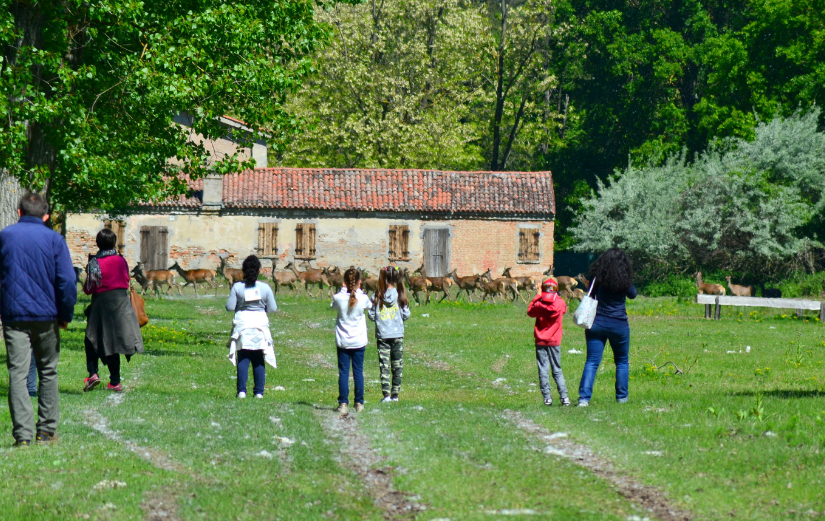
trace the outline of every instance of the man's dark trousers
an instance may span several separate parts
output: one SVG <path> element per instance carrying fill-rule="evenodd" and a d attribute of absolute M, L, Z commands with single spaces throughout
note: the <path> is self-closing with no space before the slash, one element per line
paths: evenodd
<path fill-rule="evenodd" d="M 35 434 L 31 429 L 34 424 L 33 409 L 27 386 L 27 380 L 33 351 L 40 377 L 40 387 L 38 395 L 38 419 L 35 430 L 52 433 L 56 431 L 59 419 L 59 409 L 57 369 L 59 354 L 59 335 L 57 321 L 49 321 L 37 322 L 28 322 L 7 322 L 3 324 L 3 332 L 7 350 L 7 364 L 10 379 L 8 400 L 13 424 L 13 437 L 18 441 L 32 441 Z"/>

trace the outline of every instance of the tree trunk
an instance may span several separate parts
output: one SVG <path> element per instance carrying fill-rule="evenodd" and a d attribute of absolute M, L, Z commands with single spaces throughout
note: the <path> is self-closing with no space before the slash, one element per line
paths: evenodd
<path fill-rule="evenodd" d="M 503 86 L 505 61 L 504 57 L 506 49 L 507 19 L 507 0 L 501 0 L 501 9 L 502 13 L 501 26 L 501 34 L 498 54 L 497 67 L 496 103 L 493 127 L 493 146 L 491 162 L 491 170 L 496 171 L 500 170 L 499 159 L 499 151 L 501 144 L 501 124 L 503 113 L 505 99 Z"/>
<path fill-rule="evenodd" d="M 3 172 L 0 172 L 0 229 L 1 229 L 18 221 L 18 209 L 20 197 L 22 196 L 22 190 L 17 180 L 13 177 Z"/>

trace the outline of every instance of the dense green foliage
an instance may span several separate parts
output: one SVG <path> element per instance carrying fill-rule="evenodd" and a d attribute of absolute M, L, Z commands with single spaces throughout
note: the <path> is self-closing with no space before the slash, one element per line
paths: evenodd
<path fill-rule="evenodd" d="M 815 270 L 811 258 L 812 248 L 823 246 L 820 241 L 825 215 L 825 134 L 817 131 L 818 109 L 807 114 L 775 119 L 757 126 L 753 140 L 733 139 L 718 141 L 691 163 L 686 162 L 684 153 L 671 155 L 661 165 L 633 166 L 611 177 L 607 185 L 598 180 L 598 192 L 584 201 L 584 210 L 572 232 L 578 243 L 576 247 L 584 251 L 602 251 L 615 245 L 623 248 L 648 270 L 657 268 L 666 272 L 702 269 L 771 274 L 791 268 Z"/>
<path fill-rule="evenodd" d="M 683 0 L 676 2 L 613 0 L 566 0 L 546 5 L 536 2 L 464 2 L 429 0 L 375 0 L 359 6 L 339 6 L 318 15 L 334 28 L 330 46 L 318 56 L 318 79 L 289 102 L 303 119 L 306 130 L 279 159 L 282 164 L 311 166 L 465 168 L 554 171 L 557 191 L 557 237 L 561 250 L 574 244 L 569 229 L 584 197 L 617 168 L 650 164 L 684 149 L 687 162 L 716 138 L 754 139 L 758 122 L 825 104 L 825 4 L 822 0 Z"/>
<path fill-rule="evenodd" d="M 0 108 L 4 116 L 0 125 L 0 168 L 17 177 L 24 186 L 45 190 L 56 207 L 69 210 L 121 208 L 140 199 L 159 199 L 185 191 L 183 177 L 200 178 L 209 167 L 223 172 L 249 166 L 234 156 L 215 163 L 208 150 L 189 141 L 189 130 L 172 124 L 172 117 L 184 111 L 192 117 L 194 130 L 206 137 L 222 136 L 226 131 L 215 118 L 232 113 L 256 129 L 265 125 L 270 139 L 278 144 L 291 132 L 292 122 L 281 107 L 284 98 L 310 70 L 309 56 L 327 34 L 314 20 L 312 3 L 306 0 L 245 0 L 230 3 L 222 0 L 144 1 L 102 0 L 90 3 L 72 0 L 50 0 L 35 3 L 5 0 L 0 11 L 0 38 L 4 54 L 0 71 Z M 258 135 L 237 135 L 241 141 L 250 142 Z"/>

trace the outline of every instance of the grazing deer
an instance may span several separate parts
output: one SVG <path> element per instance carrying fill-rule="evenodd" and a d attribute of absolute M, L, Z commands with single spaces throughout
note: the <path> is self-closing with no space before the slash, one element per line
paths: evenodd
<path fill-rule="evenodd" d="M 429 284 L 426 278 L 422 277 L 411 277 L 407 268 L 404 268 L 403 272 L 407 285 L 407 289 L 412 295 L 418 305 L 421 305 L 418 295 L 419 292 L 423 292 L 427 298 L 425 302 L 429 302 Z"/>
<path fill-rule="evenodd" d="M 179 291 L 179 295 L 182 295 L 181 287 L 176 282 L 176 275 L 174 271 L 168 270 L 151 270 L 147 272 L 143 271 L 140 261 L 133 269 L 132 272 L 134 278 L 142 288 L 142 293 L 144 296 L 150 284 L 158 299 L 160 297 L 160 293 L 158 289 L 158 285 L 167 285 L 166 294 L 168 295 L 169 290 L 174 287 Z"/>
<path fill-rule="evenodd" d="M 731 282 L 731 277 L 727 275 L 726 279 L 730 290 L 732 295 L 737 296 L 753 296 L 753 286 L 748 286 L 733 284 Z"/>
<path fill-rule="evenodd" d="M 698 271 L 695 275 L 696 281 L 696 285 L 699 294 L 716 295 L 725 295 L 726 292 L 724 286 L 719 284 L 705 283 L 702 280 L 702 273 Z"/>
<path fill-rule="evenodd" d="M 503 271 L 502 276 L 508 278 L 515 280 L 517 284 L 517 288 L 516 290 L 519 296 L 523 302 L 528 303 L 524 299 L 521 293 L 522 290 L 525 290 L 529 292 L 535 290 L 535 284 L 531 276 L 524 276 L 512 277 L 510 273 L 511 268 L 509 267 Z"/>
<path fill-rule="evenodd" d="M 772 288 L 765 288 L 764 282 L 761 282 L 760 285 L 762 292 L 762 298 L 782 298 L 782 293 L 780 289 Z"/>
<path fill-rule="evenodd" d="M 216 271 L 207 269 L 200 269 L 184 270 L 176 261 L 170 269 L 177 271 L 186 282 L 183 286 L 184 287 L 192 283 L 196 297 L 198 296 L 197 289 L 197 283 L 205 283 L 214 288 L 217 296 L 218 285 L 215 279 L 216 275 Z"/>
<path fill-rule="evenodd" d="M 339 267 L 336 266 L 331 269 L 326 267 L 322 270 L 327 278 L 329 285 L 329 290 L 328 294 L 330 297 L 341 290 L 344 286 L 343 275 Z"/>
<path fill-rule="evenodd" d="M 298 272 L 294 266 L 292 266 L 292 270 L 304 286 L 305 289 L 308 295 L 314 298 L 318 296 L 323 292 L 324 286 L 329 286 L 329 283 L 323 271 L 319 269 L 313 268 L 309 262 L 305 261 L 300 264 L 300 266 L 306 269 L 302 272 Z M 310 288 L 310 286 L 317 285 L 319 290 L 316 295 L 312 295 Z"/>
<path fill-rule="evenodd" d="M 243 281 L 243 270 L 241 269 L 228 268 L 226 265 L 226 257 L 220 256 L 220 264 L 219 271 L 224 277 L 228 281 L 230 288 L 237 282 Z"/>
<path fill-rule="evenodd" d="M 445 298 L 450 298 L 450 289 L 452 285 L 452 280 L 448 277 L 428 277 L 425 270 L 424 263 L 413 273 L 419 273 L 428 281 L 428 290 L 429 290 L 426 303 L 429 303 L 430 293 L 437 292 L 442 292 L 443 296 L 439 301 L 440 304 Z"/>
<path fill-rule="evenodd" d="M 275 284 L 275 292 L 278 293 L 281 286 L 289 286 L 293 292 L 297 291 L 298 287 L 301 282 L 294 271 L 292 262 L 290 262 L 286 265 L 284 270 L 275 270 L 275 262 L 273 262 L 273 280 Z"/>
<path fill-rule="evenodd" d="M 462 277 L 457 276 L 456 268 L 446 275 L 451 278 L 454 283 L 460 288 L 455 298 L 458 299 L 458 298 L 463 290 L 467 294 L 468 301 L 472 301 L 472 296 L 481 287 L 479 282 L 481 278 L 479 275 L 474 275 Z"/>

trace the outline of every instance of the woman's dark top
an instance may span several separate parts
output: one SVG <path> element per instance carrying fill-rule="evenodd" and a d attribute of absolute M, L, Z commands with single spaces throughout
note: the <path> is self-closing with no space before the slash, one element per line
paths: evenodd
<path fill-rule="evenodd" d="M 617 326 L 627 326 L 626 298 L 635 299 L 638 294 L 635 286 L 631 285 L 629 289 L 623 293 L 617 293 L 611 292 L 598 284 L 593 288 L 593 293 L 598 302 L 597 311 L 594 323 L 604 327 Z"/>

